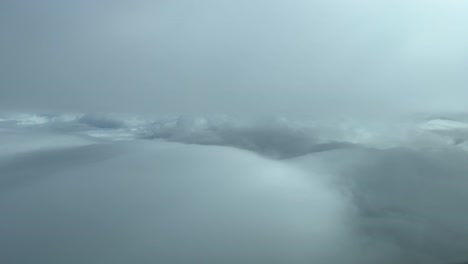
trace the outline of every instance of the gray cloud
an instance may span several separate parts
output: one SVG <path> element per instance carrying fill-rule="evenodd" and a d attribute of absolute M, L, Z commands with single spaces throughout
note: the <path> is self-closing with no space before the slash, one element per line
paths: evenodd
<path fill-rule="evenodd" d="M 228 1 L 98 1 L 23 1 L 2 1 L 0 31 L 4 40 L 1 45 L 5 55 L 1 63 L 0 100 L 3 109 L 39 109 L 43 110 L 166 113 L 294 114 L 321 115 L 343 115 L 409 111 L 414 110 L 459 110 L 464 108 L 462 98 L 468 94 L 465 88 L 467 54 L 466 50 L 468 23 L 465 15 L 468 5 L 462 1 L 362 1 L 358 3 L 337 0 L 331 1 Z"/>
<path fill-rule="evenodd" d="M 466 116 L 439 112 L 466 111 L 468 51 L 468 2 L 459 0 L 365 0 L 357 2 L 341 0 L 320 1 L 242 0 L 115 1 L 5 0 L 0 2 L 0 50 L 0 112 L 0 261 L 19 263 L 152 263 L 156 261 L 167 263 L 266 263 L 448 263 L 468 260 L 465 247 L 468 233 L 465 205 L 467 131 Z M 392 119 L 387 117 L 420 111 L 432 112 L 424 118 Z M 371 122 L 342 117 L 377 117 Z M 262 119 L 265 115 L 286 117 L 275 119 Z"/>
<path fill-rule="evenodd" d="M 190 146 L 153 142 L 132 142 L 124 144 L 71 148 L 20 157 L 13 163 L 0 162 L 0 172 L 21 180 L 0 190 L 0 208 L 5 214 L 0 223 L 0 254 L 6 263 L 27 263 L 34 261 L 41 263 L 127 263 L 133 261 L 140 263 L 190 263 L 194 261 L 208 263 L 308 263 L 312 260 L 321 263 L 340 263 L 352 256 L 359 257 L 348 248 L 352 245 L 348 239 L 352 229 L 346 225 L 346 217 L 349 213 L 344 199 L 318 175 L 310 178 L 304 172 L 286 164 L 264 159 L 250 153 L 229 148 Z M 56 156 L 69 157 L 73 166 Z M 18 169 L 19 162 L 26 163 L 24 169 Z"/>

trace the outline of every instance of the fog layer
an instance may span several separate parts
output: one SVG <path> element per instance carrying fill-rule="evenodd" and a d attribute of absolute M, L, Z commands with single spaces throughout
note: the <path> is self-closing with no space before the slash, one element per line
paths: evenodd
<path fill-rule="evenodd" d="M 147 114 L 173 113 L 178 114 L 204 114 L 221 113 L 247 115 L 302 115 L 329 116 L 407 113 L 413 111 L 445 111 L 466 110 L 463 98 L 467 97 L 466 82 L 468 21 L 466 17 L 468 3 L 459 0 L 395 1 L 386 0 L 353 2 L 338 0 L 328 1 L 232 0 L 178 1 L 55 1 L 8 0 L 0 2 L 0 30 L 2 37 L 3 58 L 0 64 L 0 99 L 2 109 L 100 112 L 137 112 Z"/>

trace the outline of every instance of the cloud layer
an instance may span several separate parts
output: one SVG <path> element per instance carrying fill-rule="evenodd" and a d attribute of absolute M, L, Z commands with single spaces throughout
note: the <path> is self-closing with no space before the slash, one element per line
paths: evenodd
<path fill-rule="evenodd" d="M 253 122 L 216 117 L 196 118 L 165 118 L 153 121 L 107 115 L 23 115 L 3 116 L 0 122 L 1 153 L 0 158 L 0 210 L 6 214 L 0 219 L 0 254 L 7 263 L 29 263 L 33 261 L 51 263 L 127 263 L 132 260 L 141 263 L 191 263 L 195 260 L 205 263 L 307 263 L 314 262 L 327 264 L 350 263 L 354 264 L 393 263 L 455 263 L 468 259 L 465 247 L 468 241 L 467 219 L 464 202 L 468 197 L 465 191 L 468 181 L 467 152 L 461 137 L 467 134 L 464 118 L 434 119 L 395 130 L 398 124 L 389 125 L 382 129 L 354 127 L 344 123 L 334 134 L 329 126 L 278 119 Z M 313 150 L 332 138 L 353 146 Z"/>

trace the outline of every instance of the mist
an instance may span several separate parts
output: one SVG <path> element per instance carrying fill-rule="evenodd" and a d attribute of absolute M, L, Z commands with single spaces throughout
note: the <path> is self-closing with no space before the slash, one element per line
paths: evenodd
<path fill-rule="evenodd" d="M 354 3 L 346 1 L 234 1 L 122 1 L 39 1 L 17 1 L 2 1 L 0 11 L 3 52 L 0 97 L 2 109 L 46 111 L 110 112 L 149 114 L 177 114 L 290 115 L 332 116 L 378 114 L 406 114 L 413 111 L 465 111 L 463 99 L 466 95 L 466 51 L 468 23 L 465 16 L 468 6 L 464 1 L 361 1 Z"/>
<path fill-rule="evenodd" d="M 395 264 L 465 264 L 468 259 L 468 209 L 464 202 L 468 199 L 468 117 L 466 109 L 468 52 L 468 2 L 459 0 L 373 1 L 238 0 L 114 1 L 4 0 L 0 2 L 0 46 L 2 53 L 0 72 L 0 264 L 59 263 L 93 264 L 156 263 L 179 264 L 203 263 L 288 264 Z"/>

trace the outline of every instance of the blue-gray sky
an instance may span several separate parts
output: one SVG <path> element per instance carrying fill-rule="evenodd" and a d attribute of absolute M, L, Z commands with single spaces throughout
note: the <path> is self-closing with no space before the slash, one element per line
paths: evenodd
<path fill-rule="evenodd" d="M 466 70 L 468 62 L 468 2 L 459 0 L 404 1 L 400 0 L 324 1 L 286 0 L 220 0 L 138 1 L 4 0 L 0 2 L 0 28 L 2 59 L 0 63 L 0 104 L 2 110 L 79 111 L 90 112 L 189 113 L 280 114 L 346 114 L 376 112 L 406 112 L 412 110 L 463 110 L 468 91 Z"/>

